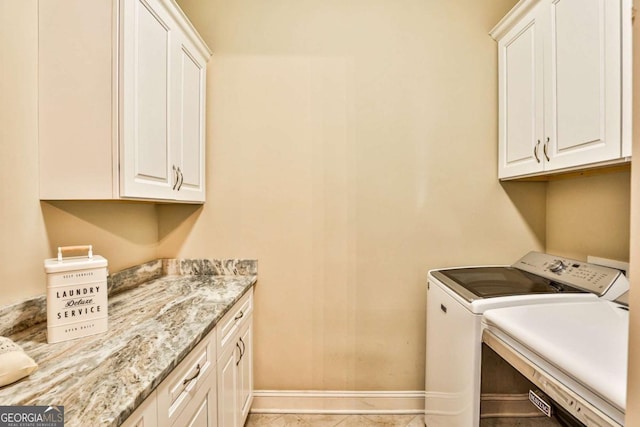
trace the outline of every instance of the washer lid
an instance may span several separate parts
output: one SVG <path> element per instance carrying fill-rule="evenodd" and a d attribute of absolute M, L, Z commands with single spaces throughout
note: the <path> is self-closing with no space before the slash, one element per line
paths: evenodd
<path fill-rule="evenodd" d="M 475 300 L 496 297 L 538 294 L 585 293 L 585 291 L 557 282 L 511 267 L 474 267 L 449 269 L 434 271 L 432 275 L 470 302 Z"/>

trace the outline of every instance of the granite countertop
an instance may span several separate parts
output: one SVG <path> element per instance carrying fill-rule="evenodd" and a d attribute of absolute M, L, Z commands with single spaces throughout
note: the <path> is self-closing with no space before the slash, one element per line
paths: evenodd
<path fill-rule="evenodd" d="M 48 344 L 46 336 L 46 302 L 44 296 L 0 309 L 0 335 L 9 337 L 19 344 L 38 364 L 39 368 L 27 378 L 0 388 L 0 405 L 64 405 L 66 426 L 109 426 L 121 424 L 179 363 L 214 327 L 221 318 L 257 281 L 257 262 L 245 260 L 212 261 L 208 260 L 158 260 L 109 276 L 108 332 L 54 344 Z"/>

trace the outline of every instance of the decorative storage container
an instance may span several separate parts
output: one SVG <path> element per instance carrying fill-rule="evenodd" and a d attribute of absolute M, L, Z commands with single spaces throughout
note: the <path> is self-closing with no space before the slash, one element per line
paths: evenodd
<path fill-rule="evenodd" d="M 46 259 L 44 265 L 47 276 L 47 338 L 49 343 L 59 342 L 100 333 L 107 331 L 108 304 L 107 297 L 107 260 L 99 255 L 93 255 L 91 245 L 81 246 L 58 247 L 58 258 Z M 62 257 L 63 252 L 84 250 L 88 252 L 87 256 Z"/>

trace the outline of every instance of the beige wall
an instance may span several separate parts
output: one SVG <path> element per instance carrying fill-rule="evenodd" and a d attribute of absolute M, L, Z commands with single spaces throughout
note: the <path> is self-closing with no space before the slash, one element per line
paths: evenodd
<path fill-rule="evenodd" d="M 155 206 L 151 205 L 96 202 L 80 202 L 40 203 L 38 199 L 37 122 L 37 45 L 37 0 L 0 0 L 0 183 L 0 240 L 0 306 L 32 296 L 42 294 L 46 291 L 43 263 L 45 258 L 52 257 L 58 245 L 93 244 L 95 253 L 105 256 L 110 263 L 110 270 L 115 271 L 156 257 L 158 242 L 158 231 Z"/>
<path fill-rule="evenodd" d="M 180 223 L 174 216 L 188 218 L 161 235 L 160 254 L 258 257 L 260 276 L 255 309 L 256 389 L 386 390 L 419 390 L 424 388 L 425 279 L 428 268 L 465 263 L 511 263 L 529 249 L 543 249 L 545 234 L 545 184 L 499 184 L 496 177 L 497 101 L 496 43 L 486 33 L 516 1 L 427 2 L 418 0 L 314 1 L 278 0 L 266 4 L 260 0 L 218 1 L 182 0 L 181 4 L 214 52 L 208 76 L 208 193 L 205 208 L 191 216 L 181 207 L 161 206 L 161 223 Z"/>
<path fill-rule="evenodd" d="M 546 251 L 550 253 L 585 260 L 590 255 L 624 261 L 629 261 L 630 186 L 630 171 L 551 181 L 547 185 Z"/>

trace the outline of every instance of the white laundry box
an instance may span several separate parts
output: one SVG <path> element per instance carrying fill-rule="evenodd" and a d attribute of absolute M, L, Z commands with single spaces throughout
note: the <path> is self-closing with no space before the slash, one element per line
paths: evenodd
<path fill-rule="evenodd" d="M 50 344 L 105 332 L 108 328 L 107 269 L 107 260 L 99 255 L 93 255 L 91 245 L 85 246 L 58 247 L 58 257 L 45 260 L 44 265 L 47 276 L 47 339 Z M 63 252 L 86 250 L 87 256 L 62 257 Z"/>

